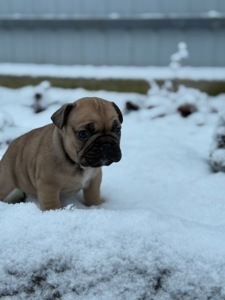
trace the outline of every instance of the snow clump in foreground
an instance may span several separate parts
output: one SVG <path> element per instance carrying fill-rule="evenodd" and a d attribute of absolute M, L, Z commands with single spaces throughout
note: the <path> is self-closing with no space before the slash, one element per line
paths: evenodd
<path fill-rule="evenodd" d="M 225 172 L 225 115 L 221 115 L 217 126 L 216 127 L 211 148 L 212 148 L 210 154 L 210 159 L 209 161 L 212 168 L 212 170 L 216 172 L 221 171 Z"/>

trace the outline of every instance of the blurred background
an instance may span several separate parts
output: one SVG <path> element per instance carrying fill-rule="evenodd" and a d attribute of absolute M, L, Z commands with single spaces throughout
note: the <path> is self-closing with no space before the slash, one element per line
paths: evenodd
<path fill-rule="evenodd" d="M 225 46 L 225 0 L 105 0 L 41 0 L 37 1 L 25 0 L 0 0 L 0 62 L 51 64 L 107 65 L 140 66 L 152 65 L 157 66 L 167 66 L 170 62 L 170 57 L 177 49 L 177 44 L 181 41 L 186 43 L 191 54 L 188 58 L 186 63 L 191 66 L 225 66 L 224 52 Z"/>
<path fill-rule="evenodd" d="M 64 65 L 97 66 L 132 66 L 139 67 L 154 66 L 161 67 L 168 66 L 175 68 L 180 66 L 205 67 L 225 67 L 224 53 L 225 45 L 225 0 L 219 0 L 86 0 L 41 0 L 37 1 L 25 0 L 0 0 L 0 85 L 12 87 L 17 87 L 27 84 L 36 84 L 45 79 L 49 80 L 53 85 L 67 87 L 77 87 L 81 86 L 90 89 L 102 88 L 102 84 L 98 88 L 96 82 L 85 84 L 83 80 L 63 83 L 63 80 L 56 82 L 48 76 L 42 76 L 41 80 L 32 78 L 17 78 L 6 77 L 7 73 L 3 67 L 5 63 L 42 64 Z M 143 85 L 131 90 L 143 93 L 147 92 L 149 85 L 145 82 L 139 82 L 138 86 Z M 119 81 L 111 89 L 127 90 L 126 86 L 121 89 Z M 223 81 L 218 90 L 225 90 Z M 105 82 L 103 88 L 110 89 Z M 32 75 L 28 70 L 26 76 Z M 58 73 L 56 77 L 61 77 Z M 130 85 L 128 81 L 125 85 Z"/>

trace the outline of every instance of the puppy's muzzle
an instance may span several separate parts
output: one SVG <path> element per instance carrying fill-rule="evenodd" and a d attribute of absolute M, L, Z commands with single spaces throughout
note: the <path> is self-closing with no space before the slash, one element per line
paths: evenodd
<path fill-rule="evenodd" d="M 111 136 L 101 136 L 94 141 L 88 146 L 80 160 L 81 165 L 85 167 L 95 167 L 108 166 L 114 162 L 119 162 L 122 156 L 120 148 L 117 139 Z"/>

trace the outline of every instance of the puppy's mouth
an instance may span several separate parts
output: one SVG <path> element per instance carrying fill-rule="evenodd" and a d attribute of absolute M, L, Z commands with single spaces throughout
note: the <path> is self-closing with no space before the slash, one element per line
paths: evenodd
<path fill-rule="evenodd" d="M 103 166 L 108 166 L 115 162 L 116 162 L 120 161 L 122 156 L 120 148 L 118 142 L 114 137 L 108 136 L 103 136 L 98 138 L 89 145 L 84 152 L 80 160 L 80 162 L 81 166 L 86 167 L 90 167 L 95 168 Z"/>

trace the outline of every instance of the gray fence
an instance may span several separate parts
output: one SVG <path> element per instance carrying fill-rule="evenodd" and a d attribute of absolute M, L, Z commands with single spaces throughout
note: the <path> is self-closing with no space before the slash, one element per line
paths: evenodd
<path fill-rule="evenodd" d="M 141 66 L 150 65 L 169 65 L 170 57 L 177 49 L 177 45 L 181 40 L 187 43 L 190 55 L 187 61 L 187 65 L 202 66 L 225 66 L 225 0 L 219 0 L 37 0 L 0 0 L 0 62 L 48 63 L 57 64 L 129 65 L 137 65 Z"/>

